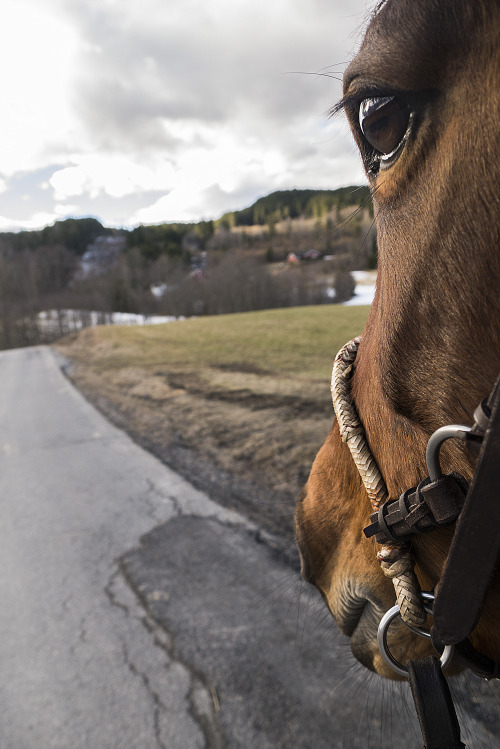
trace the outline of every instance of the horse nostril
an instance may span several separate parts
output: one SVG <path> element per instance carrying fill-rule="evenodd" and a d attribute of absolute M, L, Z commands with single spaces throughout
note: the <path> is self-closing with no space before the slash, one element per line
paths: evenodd
<path fill-rule="evenodd" d="M 297 523 L 295 534 L 296 546 L 298 550 L 300 562 L 300 572 L 303 579 L 307 582 L 313 584 L 313 579 L 312 566 L 310 560 L 310 554 L 304 540 L 303 533 L 299 525 Z"/>
<path fill-rule="evenodd" d="M 299 547 L 300 568 L 300 572 L 303 579 L 307 582 L 313 584 L 312 573 L 310 564 L 306 560 Z"/>

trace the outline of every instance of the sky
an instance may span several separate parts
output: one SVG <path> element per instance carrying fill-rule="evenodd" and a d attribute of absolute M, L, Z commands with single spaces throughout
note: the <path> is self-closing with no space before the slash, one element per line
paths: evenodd
<path fill-rule="evenodd" d="M 343 115 L 330 119 L 328 110 L 341 96 L 341 74 L 358 47 L 372 2 L 368 0 L 67 0 L 2 0 L 0 11 L 0 87 L 2 102 L 0 125 L 0 231 L 38 228 L 68 217 L 94 216 L 108 227 L 132 227 L 136 225 L 217 218 L 227 211 L 240 209 L 277 189 L 330 188 L 367 182 Z"/>

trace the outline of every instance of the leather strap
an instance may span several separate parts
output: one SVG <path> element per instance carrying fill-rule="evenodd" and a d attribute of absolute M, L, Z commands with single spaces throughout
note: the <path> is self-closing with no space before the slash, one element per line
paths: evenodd
<path fill-rule="evenodd" d="M 440 526 L 450 525 L 457 519 L 462 509 L 469 485 L 460 474 L 454 472 L 443 476 L 432 482 L 428 477 L 416 487 L 407 490 L 397 500 L 389 500 L 380 506 L 377 512 L 370 514 L 370 525 L 362 530 L 367 538 L 375 535 L 378 543 L 401 543 L 410 539 L 412 535 L 429 532 Z"/>
<path fill-rule="evenodd" d="M 461 513 L 459 517 L 443 575 L 437 587 L 433 611 L 434 625 L 439 640 L 446 645 L 459 643 L 467 638 L 478 621 L 498 558 L 500 549 L 500 377 L 489 399 L 491 413 L 485 433 L 477 467 Z"/>
<path fill-rule="evenodd" d="M 408 668 L 410 685 L 424 741 L 423 749 L 464 749 L 465 745 L 461 741 L 459 725 L 449 688 L 440 666 L 439 660 L 434 656 L 429 656 L 421 659 L 407 661 L 406 667 Z"/>

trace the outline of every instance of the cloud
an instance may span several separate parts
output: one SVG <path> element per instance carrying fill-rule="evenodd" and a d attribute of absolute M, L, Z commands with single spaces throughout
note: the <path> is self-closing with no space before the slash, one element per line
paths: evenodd
<path fill-rule="evenodd" d="M 44 0 L 4 0 L 0 21 L 8 11 L 10 24 L 0 24 L 0 47 L 3 40 L 3 96 L 6 103 L 0 143 L 0 168 L 6 181 L 0 211 L 5 221 L 32 223 L 35 216 L 61 216 L 66 209 L 81 216 L 91 212 L 109 225 L 214 217 L 243 205 L 272 190 L 288 187 L 334 187 L 363 180 L 362 172 L 345 125 L 328 120 L 327 111 L 341 93 L 340 74 L 355 43 L 355 34 L 365 13 L 365 0 L 310 0 L 306 7 L 301 0 L 185 0 L 181 3 L 170 0 Z"/>
<path fill-rule="evenodd" d="M 49 180 L 50 185 L 54 188 L 56 200 L 63 200 L 86 194 L 92 198 L 103 192 L 113 198 L 119 198 L 136 193 L 141 190 L 148 191 L 171 189 L 174 179 L 174 169 L 169 161 L 147 165 L 138 163 L 132 160 L 125 154 L 88 154 L 80 156 L 75 156 L 75 163 L 53 173 Z"/>
<path fill-rule="evenodd" d="M 346 60 L 348 43 L 343 39 L 339 27 L 349 27 L 352 3 L 317 1 L 312 9 L 295 0 L 270 3 L 257 0 L 194 2 L 179 3 L 145 0 L 140 3 L 127 3 L 118 8 L 114 3 L 78 3 L 73 7 L 85 42 L 80 51 L 80 70 L 73 97 L 74 104 L 93 138 L 108 147 L 130 141 L 137 146 L 156 146 L 168 137 L 169 124 L 178 120 L 229 123 L 246 119 L 250 130 L 255 120 L 282 126 L 302 117 L 305 112 L 324 113 L 341 89 L 332 79 L 304 75 L 292 71 L 313 72 L 333 65 L 338 71 Z"/>
<path fill-rule="evenodd" d="M 109 194 L 96 182 L 89 185 L 84 182 L 85 173 L 70 174 L 73 167 L 66 168 L 59 165 L 51 165 L 45 168 L 32 172 L 19 173 L 0 181 L 0 230 L 35 229 L 40 228 L 57 220 L 69 217 L 87 216 L 106 217 L 106 223 L 112 226 L 130 226 L 134 223 L 131 219 L 138 211 L 154 203 L 164 194 L 163 190 L 148 189 L 140 185 L 124 191 L 117 188 L 114 195 L 111 186 Z M 92 180 L 97 176 L 92 173 Z"/>
<path fill-rule="evenodd" d="M 73 70 L 77 40 L 77 31 L 69 22 L 58 16 L 54 8 L 43 6 L 33 0 L 4 0 L 0 12 L 0 89 L 2 93 L 2 117 L 0 125 L 0 168 L 5 175 L 42 167 L 46 162 L 51 143 L 67 141 L 76 124 L 66 103 L 68 98 L 70 77 Z"/>
<path fill-rule="evenodd" d="M 177 178 L 171 190 L 154 204 L 139 211 L 134 220 L 141 223 L 155 223 L 163 221 L 191 221 L 198 217 L 215 218 L 228 211 L 243 208 L 259 197 L 278 189 L 301 188 L 330 188 L 347 184 L 358 184 L 364 182 L 363 171 L 346 125 L 340 124 L 334 127 L 335 136 L 330 132 L 323 133 L 323 137 L 311 141 L 306 128 L 298 126 L 290 143 L 284 148 L 274 138 L 265 143 L 258 137 L 239 138 L 237 131 L 222 127 L 210 149 L 190 149 L 179 157 Z M 328 154 L 327 148 L 333 141 L 344 146 Z"/>

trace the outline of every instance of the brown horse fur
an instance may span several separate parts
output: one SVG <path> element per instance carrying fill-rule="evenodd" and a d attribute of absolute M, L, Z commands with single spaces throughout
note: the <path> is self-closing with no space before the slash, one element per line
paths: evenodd
<path fill-rule="evenodd" d="M 358 123 L 359 102 L 368 97 L 397 95 L 409 102 L 416 116 L 410 136 L 395 164 L 370 176 L 378 235 L 379 267 L 376 293 L 359 350 L 353 381 L 354 399 L 370 445 L 392 498 L 426 477 L 425 446 L 432 431 L 449 423 L 471 424 L 474 408 L 489 392 L 500 370 L 500 3 L 496 0 L 387 0 L 375 12 L 359 52 L 344 74 L 344 97 L 339 108 L 344 109 L 367 169 L 371 158 Z M 375 557 L 375 544 L 362 535 L 371 508 L 346 444 L 341 443 L 336 423 L 314 463 L 296 512 L 296 532 L 304 577 L 318 587 L 342 631 L 351 637 L 352 653 L 369 668 L 393 677 L 378 654 L 375 638 L 379 616 L 394 603 L 393 585 L 382 574 Z M 417 573 L 423 590 L 432 590 L 439 578 L 453 532 L 445 528 L 414 540 Z M 500 660 L 500 578 L 497 574 L 480 621 L 471 639 L 481 652 Z M 475 461 L 452 440 L 442 449 L 443 469 L 457 470 L 470 479 Z M 411 654 L 426 654 L 428 643 L 404 630 L 393 639 L 392 650 L 403 661 Z"/>

